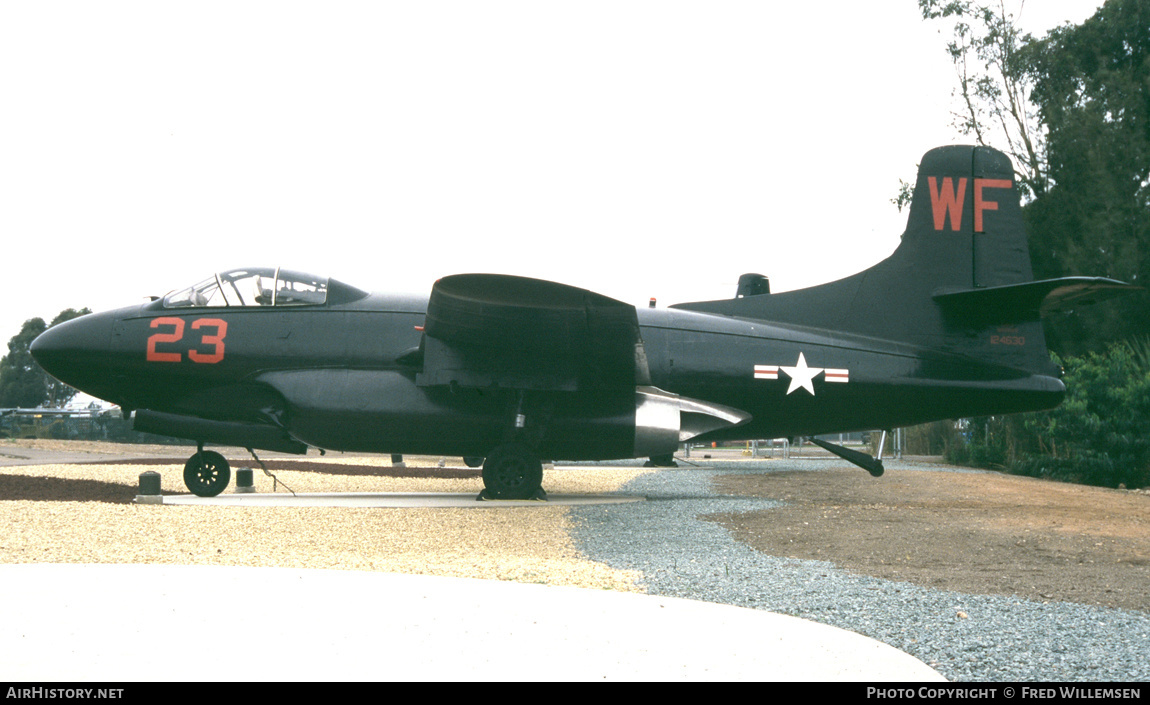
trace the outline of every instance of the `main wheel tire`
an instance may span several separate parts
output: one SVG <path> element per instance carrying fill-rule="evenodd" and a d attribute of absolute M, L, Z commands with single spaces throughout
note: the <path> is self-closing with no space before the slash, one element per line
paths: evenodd
<path fill-rule="evenodd" d="M 225 458 L 218 453 L 211 451 L 201 451 L 192 456 L 187 462 L 184 469 L 184 480 L 187 487 L 193 494 L 203 497 L 214 497 L 224 491 L 230 483 L 231 478 L 230 467 Z"/>
<path fill-rule="evenodd" d="M 530 499 L 536 496 L 541 489 L 542 479 L 542 461 L 526 447 L 518 444 L 507 444 L 498 447 L 488 454 L 483 464 L 482 475 L 487 495 L 495 499 Z"/>

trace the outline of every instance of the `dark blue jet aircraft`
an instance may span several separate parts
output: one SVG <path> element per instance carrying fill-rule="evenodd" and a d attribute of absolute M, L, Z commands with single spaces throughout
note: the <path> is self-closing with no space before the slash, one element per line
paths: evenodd
<path fill-rule="evenodd" d="M 371 294 L 341 282 L 283 269 L 251 268 L 224 272 L 150 303 L 82 317 L 51 328 L 34 341 L 31 353 L 46 370 L 67 384 L 135 412 L 136 429 L 197 441 L 200 450 L 186 464 L 185 481 L 196 495 L 218 495 L 230 482 L 228 463 L 205 443 L 303 453 L 310 446 L 333 450 L 464 456 L 483 460 L 484 497 L 541 497 L 542 459 L 579 460 L 670 456 L 682 442 L 789 437 L 902 426 L 942 419 L 1048 409 L 1060 404 L 1065 390 L 1046 347 L 1040 314 L 1135 288 L 1111 279 L 1075 277 L 1034 282 L 1011 161 L 991 148 L 957 146 L 934 149 L 923 157 L 902 243 L 889 258 L 849 278 L 802 290 L 771 295 L 762 275 L 744 275 L 734 299 L 680 304 L 664 310 L 639 308 L 566 284 L 495 274 L 464 274 L 440 279 L 427 300 Z M 881 461 L 825 442 L 823 446 L 879 476 Z"/>

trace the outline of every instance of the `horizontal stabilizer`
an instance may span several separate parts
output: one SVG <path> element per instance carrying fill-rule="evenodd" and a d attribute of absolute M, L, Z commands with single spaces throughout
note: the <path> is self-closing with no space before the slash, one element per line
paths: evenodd
<path fill-rule="evenodd" d="M 1143 289 L 1117 280 L 1100 277 L 1066 277 L 1062 278 L 982 288 L 938 291 L 932 297 L 951 320 L 974 325 L 1010 324 L 1033 319 L 1038 316 L 1075 306 L 1091 304 Z"/>

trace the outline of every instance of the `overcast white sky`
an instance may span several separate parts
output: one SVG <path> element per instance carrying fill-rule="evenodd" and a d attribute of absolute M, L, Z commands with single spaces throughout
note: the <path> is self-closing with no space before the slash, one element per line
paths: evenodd
<path fill-rule="evenodd" d="M 762 271 L 778 292 L 840 278 L 884 258 L 896 245 L 907 218 L 890 203 L 901 179 L 912 180 L 920 156 L 931 147 L 965 141 L 950 127 L 954 73 L 943 47 L 950 34 L 921 19 L 916 1 L 790 3 L 701 1 L 217 2 L 13 2 L 0 4 L 0 231 L 5 295 L 0 302 L 0 344 L 29 317 L 50 318 L 65 307 L 115 308 L 194 283 L 212 272 L 238 266 L 279 265 L 330 275 L 366 289 L 426 292 L 440 276 L 463 272 L 502 272 L 563 281 L 639 305 L 732 297 L 739 273 Z M 1100 0 L 1030 0 L 1022 14 L 1022 25 L 1035 33 L 1092 16 Z"/>

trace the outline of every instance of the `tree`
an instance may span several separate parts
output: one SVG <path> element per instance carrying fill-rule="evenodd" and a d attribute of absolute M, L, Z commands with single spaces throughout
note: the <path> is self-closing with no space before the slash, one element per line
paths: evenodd
<path fill-rule="evenodd" d="M 1025 454 L 1014 466 L 1015 472 L 1101 486 L 1138 488 L 1150 485 L 1150 367 L 1144 345 L 1141 353 L 1128 343 L 1111 344 L 1104 353 L 1093 353 L 1065 360 L 1068 396 L 1061 406 L 1051 411 L 1027 415 L 1025 422 L 1028 429 L 1037 434 L 1041 452 Z"/>
<path fill-rule="evenodd" d="M 11 338 L 8 344 L 8 354 L 0 359 L 0 407 L 35 407 L 43 405 L 62 407 L 76 394 L 76 390 L 51 377 L 33 359 L 29 350 L 32 341 L 49 327 L 42 318 L 33 318 L 24 322 L 19 333 Z M 92 312 L 86 308 L 79 310 L 67 309 L 59 313 L 52 321 L 51 326 Z"/>
<path fill-rule="evenodd" d="M 954 125 L 965 135 L 972 135 L 980 146 L 992 146 L 1008 154 L 1014 162 L 1018 184 L 1024 199 L 1040 197 L 1047 189 L 1047 156 L 1039 115 L 1030 99 L 1033 86 L 1033 68 L 1028 62 L 1029 55 L 1021 50 L 1034 41 L 1030 34 L 1022 34 L 1003 0 L 988 4 L 967 0 L 918 0 L 924 20 L 953 20 L 953 39 L 946 45 L 958 75 L 961 108 L 954 115 Z"/>
<path fill-rule="evenodd" d="M 1035 77 L 1032 98 L 1047 129 L 1050 191 L 1026 208 L 1028 227 L 1033 234 L 1032 257 L 1036 275 L 1043 278 L 1083 273 L 1099 274 L 1142 285 L 1150 280 L 1150 8 L 1144 0 L 1110 0 L 1080 26 L 1061 26 L 1023 51 Z M 1100 349 L 1105 340 L 1150 332 L 1150 300 L 1145 295 L 1127 297 L 1085 318 L 1058 320 L 1051 343 L 1059 350 L 1075 353 Z"/>
<path fill-rule="evenodd" d="M 0 359 L 0 407 L 37 407 L 46 400 L 46 389 L 38 366 L 29 354 L 29 346 L 36 337 L 48 328 L 42 318 L 34 318 L 25 321 L 19 333 L 11 338 L 8 344 L 8 354 Z"/>

